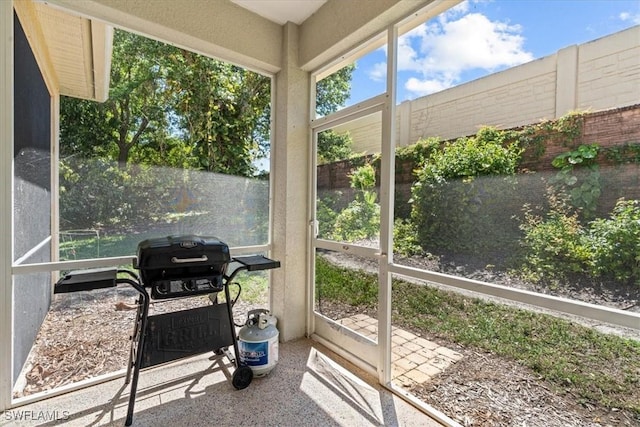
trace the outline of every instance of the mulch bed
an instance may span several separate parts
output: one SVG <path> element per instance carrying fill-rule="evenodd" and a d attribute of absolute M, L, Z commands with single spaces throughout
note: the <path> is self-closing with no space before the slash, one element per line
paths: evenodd
<path fill-rule="evenodd" d="M 22 383 L 14 389 L 14 397 L 25 396 L 127 368 L 136 309 L 135 305 L 137 294 L 134 290 L 124 290 L 119 288 L 115 293 L 111 290 L 103 290 L 55 295 L 52 305 L 41 327 L 24 369 Z M 151 302 L 149 315 L 192 308 L 212 304 L 206 295 L 196 297 L 162 301 L 158 303 Z M 248 309 L 265 307 L 253 307 L 239 300 L 234 307 L 234 321 L 238 324 L 244 323 Z"/>
<path fill-rule="evenodd" d="M 568 427 L 589 426 L 636 426 L 640 424 L 640 420 L 627 411 L 609 411 L 586 404 L 579 403 L 576 397 L 556 388 L 535 375 L 532 371 L 514 361 L 467 349 L 455 348 L 465 356 L 439 375 L 428 382 L 415 387 L 410 391 L 418 398 L 465 426 L 529 426 L 533 427 L 560 426 Z"/>

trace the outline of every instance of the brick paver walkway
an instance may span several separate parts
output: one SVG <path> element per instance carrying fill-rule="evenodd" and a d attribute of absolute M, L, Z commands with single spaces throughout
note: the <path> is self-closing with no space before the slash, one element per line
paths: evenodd
<path fill-rule="evenodd" d="M 462 358 L 461 354 L 409 332 L 392 326 L 392 379 L 408 389 L 417 384 L 424 383 L 434 376 L 442 372 L 449 366 Z M 377 320 L 363 314 L 359 314 L 337 321 L 342 325 L 349 328 L 362 335 L 373 339 L 377 338 Z"/>

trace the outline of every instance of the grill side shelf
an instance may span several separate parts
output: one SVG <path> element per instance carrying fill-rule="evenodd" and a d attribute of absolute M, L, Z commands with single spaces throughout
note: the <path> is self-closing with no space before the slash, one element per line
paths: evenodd
<path fill-rule="evenodd" d="M 116 287 L 117 268 L 101 268 L 99 269 L 93 269 L 73 271 L 68 273 L 57 282 L 54 287 L 54 293 L 66 293 L 82 291 L 88 291 L 92 290 Z"/>
<path fill-rule="evenodd" d="M 232 281 L 236 274 L 243 270 L 250 271 L 255 271 L 279 268 L 280 266 L 280 261 L 273 260 L 261 255 L 249 255 L 247 256 L 243 256 L 233 257 L 230 264 L 237 264 L 228 275 L 225 275 L 225 283 L 227 284 Z"/>
<path fill-rule="evenodd" d="M 270 269 L 279 268 L 280 266 L 280 261 L 273 260 L 261 255 L 250 255 L 248 256 L 243 256 L 233 257 L 232 260 L 237 262 L 243 265 L 249 271 L 254 271 Z"/>

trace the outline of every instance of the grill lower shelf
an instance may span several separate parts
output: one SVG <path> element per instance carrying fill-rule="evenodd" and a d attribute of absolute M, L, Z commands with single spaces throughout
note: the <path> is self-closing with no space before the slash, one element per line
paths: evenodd
<path fill-rule="evenodd" d="M 148 316 L 143 348 L 141 368 L 149 367 L 204 353 L 233 345 L 232 328 L 229 321 L 227 306 L 222 304 L 208 306 L 150 316 Z"/>

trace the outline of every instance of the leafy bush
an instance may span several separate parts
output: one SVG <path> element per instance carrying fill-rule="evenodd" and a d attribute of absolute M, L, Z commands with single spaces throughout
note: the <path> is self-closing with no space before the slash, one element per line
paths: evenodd
<path fill-rule="evenodd" d="M 375 204 L 377 196 L 375 190 L 376 180 L 374 167 L 370 164 L 365 164 L 354 171 L 350 176 L 350 187 L 359 191 L 356 195 L 356 198 L 361 198 L 366 204 Z"/>
<path fill-rule="evenodd" d="M 376 203 L 369 203 L 363 200 L 353 200 L 345 209 L 340 212 L 336 218 L 332 235 L 332 239 L 350 242 L 374 237 L 379 234 L 380 222 L 380 206 Z"/>
<path fill-rule="evenodd" d="M 415 165 L 420 166 L 429 159 L 433 152 L 439 149 L 442 143 L 441 139 L 437 137 L 431 137 L 418 140 L 416 143 L 408 146 L 400 147 L 396 148 L 396 159 L 401 160 L 405 160 L 409 159 L 413 161 Z"/>
<path fill-rule="evenodd" d="M 599 147 L 596 143 L 589 145 L 580 145 L 577 149 L 563 153 L 555 157 L 551 165 L 561 170 L 549 181 L 560 190 L 568 192 L 572 205 L 580 210 L 586 218 L 592 218 L 595 214 L 598 200 L 601 194 L 601 188 L 599 167 L 596 161 L 599 151 Z"/>
<path fill-rule="evenodd" d="M 588 264 L 590 258 L 587 232 L 581 224 L 576 213 L 571 211 L 566 195 L 555 193 L 551 188 L 548 194 L 550 209 L 542 215 L 534 213 L 533 209 L 528 205 L 524 206 L 524 220 L 519 228 L 525 233 L 521 243 L 525 251 L 525 264 L 523 268 L 524 275 L 535 281 L 546 281 L 553 283 L 564 278 L 569 274 L 582 272 Z"/>
<path fill-rule="evenodd" d="M 597 275 L 605 275 L 610 274 L 614 276 L 616 280 L 626 281 L 631 279 L 640 285 L 640 201 L 619 199 L 617 202 L 609 219 L 598 219 L 590 222 L 589 241 L 593 259 L 592 263 L 593 273 Z"/>
<path fill-rule="evenodd" d="M 71 159 L 60 162 L 60 208 L 61 226 L 62 230 L 89 228 L 97 228 L 103 225 L 128 225 L 140 221 L 146 221 L 166 211 L 166 207 L 170 204 L 171 195 L 167 192 L 167 188 L 172 188 L 175 184 L 174 177 L 155 173 L 148 167 L 129 166 L 125 169 L 120 168 L 117 163 L 103 158 L 87 159 Z"/>
<path fill-rule="evenodd" d="M 438 183 L 452 178 L 470 178 L 485 175 L 510 175 L 515 173 L 522 151 L 515 142 L 505 146 L 503 145 L 505 138 L 502 132 L 490 127 L 484 127 L 478 131 L 475 137 L 466 137 L 460 138 L 453 142 L 445 144 L 443 149 L 432 153 L 419 174 L 419 180 Z"/>
<path fill-rule="evenodd" d="M 346 241 L 355 241 L 374 237 L 379 235 L 380 221 L 380 206 L 376 201 L 377 195 L 375 191 L 375 170 L 371 164 L 365 164 L 354 171 L 350 176 L 351 180 L 350 184 L 352 188 L 356 190 L 355 200 L 349 203 L 349 205 L 336 216 L 332 236 L 333 239 Z"/>
<path fill-rule="evenodd" d="M 515 173 L 522 151 L 515 142 L 504 145 L 509 134 L 487 127 L 480 130 L 475 137 L 460 138 L 454 142 L 447 143 L 439 150 L 433 151 L 417 173 L 417 180 L 412 189 L 413 202 L 412 219 L 416 226 L 419 243 L 426 251 L 436 253 L 444 249 L 456 251 L 461 253 L 483 251 L 504 251 L 504 245 L 512 244 L 517 238 L 501 235 L 506 231 L 510 232 L 508 224 L 513 220 L 504 205 L 515 192 Z M 517 223 L 512 227 L 517 233 Z M 486 177 L 479 181 L 478 176 Z"/>
<path fill-rule="evenodd" d="M 399 218 L 395 220 L 393 232 L 394 253 L 405 256 L 419 255 L 424 253 L 418 241 L 415 225 L 409 220 Z"/>
<path fill-rule="evenodd" d="M 334 197 L 328 196 L 317 199 L 316 208 L 316 219 L 318 223 L 318 237 L 323 238 L 331 237 L 335 224 L 336 218 L 338 214 L 335 209 L 336 201 Z"/>
<path fill-rule="evenodd" d="M 544 216 L 534 214 L 530 206 L 525 206 L 524 220 L 520 227 L 524 234 L 521 244 L 524 249 L 524 264 L 523 271 L 527 277 L 535 281 L 557 282 L 574 273 L 581 273 L 589 277 L 610 276 L 619 281 L 626 282 L 631 280 L 640 285 L 640 200 L 618 200 L 610 217 L 597 219 L 584 226 L 580 222 L 577 213 L 570 203 L 570 196 L 550 190 L 548 197 L 550 207 Z"/>

